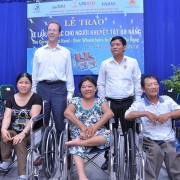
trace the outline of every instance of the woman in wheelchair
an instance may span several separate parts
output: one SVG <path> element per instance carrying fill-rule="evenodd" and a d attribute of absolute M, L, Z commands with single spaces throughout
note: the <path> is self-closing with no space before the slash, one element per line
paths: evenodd
<path fill-rule="evenodd" d="M 22 73 L 18 75 L 16 79 L 16 83 L 18 91 L 19 92 L 14 95 L 9 97 L 6 103 L 6 107 L 2 124 L 1 133 L 1 154 L 3 162 L 0 164 L 0 168 L 2 171 L 6 171 L 9 167 L 11 163 L 11 151 L 12 147 L 14 148 L 17 156 L 18 172 L 19 178 L 17 179 L 26 179 L 26 160 L 28 152 L 27 151 L 27 145 L 29 144 L 30 140 L 29 132 L 30 130 L 31 119 L 39 114 L 40 114 L 42 107 L 42 99 L 38 95 L 31 92 L 32 81 L 31 77 L 32 76 L 27 73 Z"/>
<path fill-rule="evenodd" d="M 110 135 L 110 131 L 106 129 L 103 125 L 108 122 L 109 118 L 113 117 L 113 113 L 109 107 L 105 99 L 95 98 L 96 87 L 97 85 L 94 79 L 89 76 L 85 76 L 80 82 L 79 87 L 82 97 L 82 98 L 78 97 L 74 97 L 70 102 L 64 113 L 65 117 L 67 117 L 71 122 L 69 127 L 70 131 L 70 135 L 72 140 L 65 143 L 65 145 L 69 146 L 69 151 L 73 156 L 73 157 L 78 174 L 80 180 L 87 180 L 85 172 L 84 158 L 92 148 L 93 146 L 97 146 L 98 148 L 103 149 L 109 146 Z"/>

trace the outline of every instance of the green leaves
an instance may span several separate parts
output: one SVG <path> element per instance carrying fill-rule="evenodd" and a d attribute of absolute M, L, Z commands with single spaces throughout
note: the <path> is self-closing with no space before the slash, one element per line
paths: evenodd
<path fill-rule="evenodd" d="M 180 65 L 176 66 L 172 64 L 171 64 L 173 71 L 174 74 L 167 79 L 163 80 L 162 83 L 163 84 L 166 86 L 166 89 L 173 89 L 173 91 L 178 92 L 180 92 L 180 66 L 178 66 Z"/>

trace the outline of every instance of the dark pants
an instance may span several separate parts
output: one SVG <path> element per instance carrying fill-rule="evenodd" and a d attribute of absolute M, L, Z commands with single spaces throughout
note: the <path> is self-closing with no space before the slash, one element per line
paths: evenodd
<path fill-rule="evenodd" d="M 129 128 L 133 128 L 134 124 L 134 121 L 129 121 L 124 118 L 125 113 L 128 108 L 130 107 L 133 102 L 133 98 L 130 98 L 130 99 L 122 101 L 122 102 L 115 101 L 111 100 L 110 107 L 114 114 L 115 123 L 113 125 L 114 128 L 118 129 L 118 120 L 120 117 L 120 121 L 123 133 L 127 132 Z"/>
<path fill-rule="evenodd" d="M 126 99 L 121 101 L 112 100 L 108 98 L 106 99 L 109 100 L 110 100 L 111 104 L 110 102 L 110 107 L 114 114 L 115 123 L 113 124 L 113 128 L 119 129 L 118 128 L 118 124 L 119 124 L 118 120 L 120 117 L 120 121 L 123 133 L 124 135 L 128 130 L 129 128 L 133 128 L 134 124 L 134 121 L 129 121 L 124 118 L 125 113 L 128 108 L 130 107 L 133 102 L 134 98 L 132 97 L 128 98 L 127 97 L 127 101 Z M 107 159 L 107 151 L 105 154 L 105 158 Z M 125 146 L 126 148 L 126 145 Z"/>
<path fill-rule="evenodd" d="M 57 138 L 59 139 L 61 133 L 64 129 L 65 128 L 64 117 L 64 112 L 67 106 L 67 93 L 66 82 L 62 82 L 64 81 L 53 84 L 48 84 L 44 82 L 39 82 L 37 85 L 37 94 L 39 94 L 42 98 L 42 99 L 46 101 L 45 104 L 44 110 L 45 116 L 45 123 L 48 127 L 50 118 L 51 111 L 52 113 L 57 133 Z"/>
<path fill-rule="evenodd" d="M 148 138 L 144 137 L 143 140 L 143 147 L 146 153 L 145 170 L 145 179 L 148 180 L 157 180 L 162 166 L 163 160 L 165 163 L 169 179 L 172 180 L 180 180 L 180 156 L 176 154 L 176 149 L 173 147 L 171 142 L 158 141 L 154 141 Z"/>

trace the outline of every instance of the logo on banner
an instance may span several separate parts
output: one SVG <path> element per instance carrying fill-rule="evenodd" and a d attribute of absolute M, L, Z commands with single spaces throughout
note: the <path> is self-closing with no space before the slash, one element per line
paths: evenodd
<path fill-rule="evenodd" d="M 116 6 L 116 2 L 111 1 L 113 2 L 108 1 L 110 2 L 102 2 L 102 6 Z"/>
<path fill-rule="evenodd" d="M 56 5 L 52 6 L 52 9 L 58 9 L 65 8 L 65 4 L 58 4 L 60 5 Z"/>
<path fill-rule="evenodd" d="M 40 4 L 38 3 L 36 4 L 34 4 L 33 8 L 34 12 L 39 12 L 40 10 Z"/>
<path fill-rule="evenodd" d="M 76 7 L 81 6 L 92 6 L 96 5 L 96 2 L 94 1 L 85 1 L 79 2 L 78 0 L 74 0 L 72 3 L 72 6 L 76 8 Z"/>
<path fill-rule="evenodd" d="M 76 8 L 77 6 L 78 8 L 78 4 L 79 4 L 77 0 L 76 0 L 72 2 L 72 6 Z"/>
<path fill-rule="evenodd" d="M 129 0 L 129 5 L 135 6 L 136 4 L 136 0 Z"/>

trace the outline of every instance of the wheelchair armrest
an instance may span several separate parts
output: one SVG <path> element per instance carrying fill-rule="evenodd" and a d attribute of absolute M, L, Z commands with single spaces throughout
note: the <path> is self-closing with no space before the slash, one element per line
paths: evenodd
<path fill-rule="evenodd" d="M 46 116 L 44 114 L 40 114 L 32 118 L 32 121 L 35 122 L 40 120 L 44 118 Z"/>
<path fill-rule="evenodd" d="M 109 121 L 109 129 L 112 133 L 113 129 L 113 125 L 111 124 L 115 123 L 115 119 L 114 118 L 110 118 Z"/>
<path fill-rule="evenodd" d="M 42 128 L 44 124 L 43 120 L 44 120 L 45 115 L 44 114 L 40 114 L 32 118 L 31 126 L 30 131 L 31 133 L 35 130 Z"/>
<path fill-rule="evenodd" d="M 142 121 L 139 119 L 135 119 L 135 130 L 138 134 L 142 133 L 142 128 L 143 130 L 142 125 Z"/>

